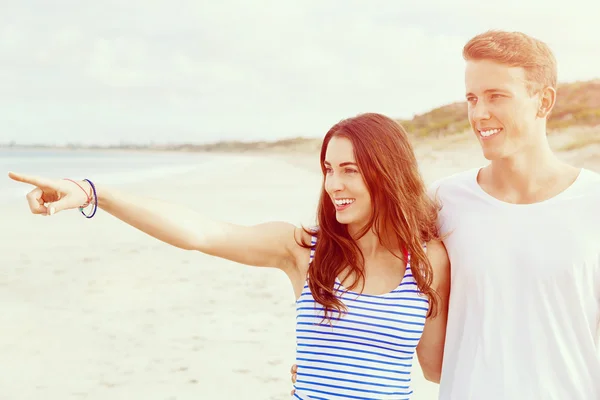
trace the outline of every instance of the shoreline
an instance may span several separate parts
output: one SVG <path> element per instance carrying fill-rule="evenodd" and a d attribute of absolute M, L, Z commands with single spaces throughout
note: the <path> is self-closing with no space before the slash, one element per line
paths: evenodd
<path fill-rule="evenodd" d="M 309 153 L 319 150 L 322 137 L 297 137 L 282 139 L 244 142 L 237 140 L 202 143 L 157 144 L 153 145 L 141 144 L 119 145 L 76 145 L 12 144 L 0 143 L 0 150 L 19 150 L 24 151 L 31 150 L 40 151 L 44 150 L 60 152 L 65 151 L 135 152 L 162 153 L 214 153 L 221 154 L 255 152 L 260 153 L 294 152 Z M 564 137 L 585 135 L 589 141 L 595 144 L 600 144 L 600 136 L 594 139 L 596 133 L 600 134 L 600 125 L 575 125 L 570 127 L 548 129 L 547 134 L 551 142 L 564 142 Z M 408 131 L 409 139 L 413 145 L 430 144 L 452 142 L 459 138 L 471 137 L 471 130 L 461 132 L 443 133 L 435 133 L 427 136 L 415 135 Z"/>

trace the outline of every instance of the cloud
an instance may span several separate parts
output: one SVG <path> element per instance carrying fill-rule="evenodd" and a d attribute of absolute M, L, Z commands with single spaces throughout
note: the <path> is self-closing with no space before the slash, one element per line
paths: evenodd
<path fill-rule="evenodd" d="M 561 80 L 589 79 L 598 76 L 597 39 L 600 33 L 587 7 L 592 2 L 569 1 L 569 7 L 550 7 L 550 3 L 537 0 L 519 4 L 512 0 L 491 4 L 462 0 L 451 2 L 433 1 L 404 5 L 400 2 L 384 1 L 369 4 L 362 2 L 272 1 L 121 1 L 112 0 L 96 3 L 69 1 L 12 3 L 9 7 L 10 23 L 0 26 L 0 82 L 4 90 L 0 102 L 0 117 L 6 122 L 0 141 L 13 139 L 24 142 L 52 140 L 57 142 L 182 141 L 204 142 L 225 139 L 259 139 L 295 136 L 319 136 L 341 118 L 372 110 L 402 119 L 463 97 L 463 62 L 460 55 L 463 44 L 473 35 L 491 28 L 522 30 L 548 42 L 558 55 Z"/>

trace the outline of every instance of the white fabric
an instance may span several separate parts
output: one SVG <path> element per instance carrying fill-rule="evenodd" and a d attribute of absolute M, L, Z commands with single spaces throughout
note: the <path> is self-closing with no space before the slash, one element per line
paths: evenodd
<path fill-rule="evenodd" d="M 439 222 L 443 234 L 449 234 L 445 242 L 451 262 L 451 288 L 449 318 L 439 399 L 444 400 L 600 400 L 600 175 L 584 169 L 568 189 L 551 199 L 536 204 L 518 205 L 503 202 L 486 193 L 476 181 L 478 169 L 473 169 L 436 182 L 430 188 L 443 205 Z"/>

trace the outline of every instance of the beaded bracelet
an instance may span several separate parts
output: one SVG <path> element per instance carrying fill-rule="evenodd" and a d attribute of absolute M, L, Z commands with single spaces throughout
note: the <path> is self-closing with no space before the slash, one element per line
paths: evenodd
<path fill-rule="evenodd" d="M 94 185 L 89 179 L 84 179 L 84 181 L 88 182 L 90 185 L 92 189 L 94 202 L 94 206 L 91 214 L 90 215 L 86 215 L 84 211 L 84 207 L 79 207 L 80 212 L 88 219 L 92 218 L 95 214 L 98 206 L 98 200 L 95 186 Z"/>

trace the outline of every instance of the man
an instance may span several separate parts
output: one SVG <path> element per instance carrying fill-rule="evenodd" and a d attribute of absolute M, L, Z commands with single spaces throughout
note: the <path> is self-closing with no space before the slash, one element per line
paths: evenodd
<path fill-rule="evenodd" d="M 465 84 L 470 124 L 490 165 L 457 174 L 434 183 L 431 188 L 442 204 L 440 224 L 452 267 L 450 304 L 439 399 L 444 400 L 588 400 L 600 398 L 600 174 L 565 164 L 552 152 L 546 136 L 547 119 L 556 101 L 557 71 L 555 58 L 547 45 L 522 33 L 491 31 L 474 37 L 464 47 L 463 56 L 466 61 Z"/>

